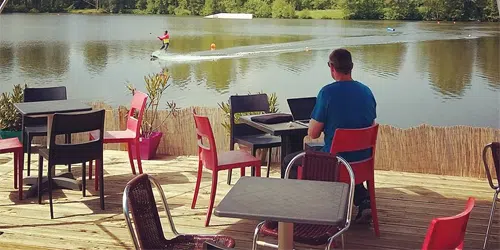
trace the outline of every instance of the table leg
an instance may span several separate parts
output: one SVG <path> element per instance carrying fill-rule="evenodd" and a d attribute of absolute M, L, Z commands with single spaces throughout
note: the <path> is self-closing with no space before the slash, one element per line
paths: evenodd
<path fill-rule="evenodd" d="M 281 163 L 285 162 L 284 161 L 285 156 L 292 153 L 298 152 L 303 150 L 303 146 L 304 138 L 307 134 L 294 134 L 292 135 L 283 135 L 281 136 L 282 140 L 281 147 Z"/>
<path fill-rule="evenodd" d="M 279 222 L 278 225 L 278 249 L 281 250 L 291 250 L 294 248 L 293 237 L 293 223 L 289 223 Z"/>

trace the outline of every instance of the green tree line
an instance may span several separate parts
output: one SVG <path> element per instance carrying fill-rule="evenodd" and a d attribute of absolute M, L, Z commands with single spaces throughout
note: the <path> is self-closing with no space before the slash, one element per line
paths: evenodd
<path fill-rule="evenodd" d="M 100 12 L 185 15 L 207 15 L 224 12 L 233 13 L 252 13 L 255 17 L 270 18 L 311 18 L 309 12 L 320 10 L 341 10 L 345 19 L 377 19 L 400 20 L 446 20 L 467 21 L 471 20 L 492 21 L 499 21 L 499 15 L 496 0 L 10 0 L 5 12 L 62 12 L 75 10 L 96 9 Z M 339 18 L 333 17 L 324 16 L 324 18 Z"/>

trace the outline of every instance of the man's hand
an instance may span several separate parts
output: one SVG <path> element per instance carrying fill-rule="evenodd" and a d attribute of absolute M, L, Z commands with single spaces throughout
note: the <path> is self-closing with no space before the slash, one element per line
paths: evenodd
<path fill-rule="evenodd" d="M 319 122 L 313 119 L 311 119 L 309 123 L 308 134 L 308 136 L 312 138 L 312 139 L 316 139 L 320 137 L 321 133 L 322 132 L 324 127 L 324 123 Z"/>

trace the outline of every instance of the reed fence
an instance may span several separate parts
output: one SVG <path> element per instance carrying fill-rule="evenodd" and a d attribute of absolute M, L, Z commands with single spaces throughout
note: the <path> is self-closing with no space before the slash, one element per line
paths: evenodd
<path fill-rule="evenodd" d="M 464 126 L 441 127 L 425 125 L 406 129 L 402 129 L 387 125 L 380 124 L 376 153 L 376 169 L 420 173 L 460 176 L 481 178 L 485 177 L 482 159 L 482 151 L 485 145 L 493 141 L 500 141 L 500 129 Z M 167 117 L 159 129 L 163 134 L 157 153 L 171 155 L 197 155 L 197 147 L 194 121 L 192 115 L 193 108 L 199 114 L 208 116 L 212 126 L 218 150 L 229 150 L 229 135 L 221 124 L 226 120 L 223 112 L 218 108 L 196 107 L 179 110 L 176 116 Z M 93 107 L 97 109 L 106 109 L 105 130 L 118 130 L 125 129 L 127 109 L 125 107 L 113 108 L 102 103 L 92 103 Z M 127 150 L 125 145 L 110 144 L 105 146 L 106 149 Z M 279 161 L 279 149 L 273 151 L 273 162 Z M 72 139 L 77 141 L 84 140 L 87 135 L 75 135 Z M 165 111 L 160 111 L 159 121 L 163 120 L 169 114 Z M 304 142 L 319 141 L 323 139 L 313 140 L 306 137 Z M 44 140 L 38 139 L 37 141 L 43 144 Z M 265 155 L 260 156 L 265 160 Z"/>

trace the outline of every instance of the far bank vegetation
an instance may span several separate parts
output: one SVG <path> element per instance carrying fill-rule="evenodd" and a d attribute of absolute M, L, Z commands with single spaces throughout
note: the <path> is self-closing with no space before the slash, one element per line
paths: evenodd
<path fill-rule="evenodd" d="M 165 14 L 181 16 L 192 15 L 198 15 L 203 16 L 222 12 L 233 13 L 251 13 L 258 18 L 343 19 L 376 19 L 399 20 L 438 20 L 461 21 L 499 21 L 499 15 L 496 0 L 91 0 L 87 1 L 75 0 L 10 0 L 4 12 L 64 12 L 88 14 L 113 13 L 146 14 Z"/>

